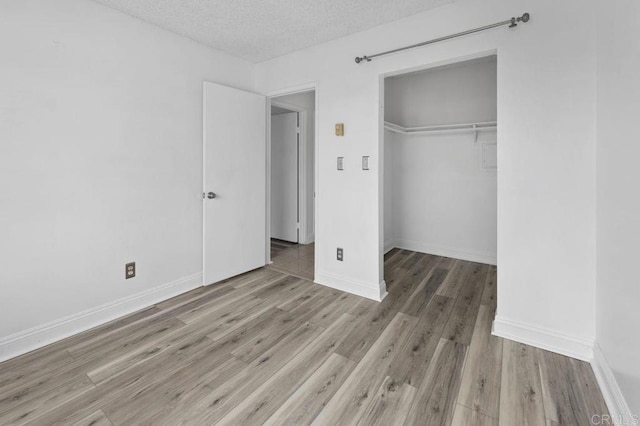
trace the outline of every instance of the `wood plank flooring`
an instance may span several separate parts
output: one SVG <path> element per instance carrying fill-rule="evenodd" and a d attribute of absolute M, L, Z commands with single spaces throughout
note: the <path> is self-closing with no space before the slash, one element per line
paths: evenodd
<path fill-rule="evenodd" d="M 272 264 L 268 265 L 267 268 L 303 278 L 313 280 L 314 274 L 314 244 L 305 245 L 297 244 L 275 239 L 271 239 L 271 256 Z"/>
<path fill-rule="evenodd" d="M 317 285 L 297 274 L 292 275 L 272 268 L 262 268 L 212 286 L 200 288 L 73 337 L 0 364 L 0 424 L 129 425 L 133 424 L 320 425 L 546 425 L 588 425 L 593 414 L 608 413 L 589 364 L 493 336 L 490 331 L 496 308 L 496 267 L 401 250 L 393 250 L 384 257 L 389 296 L 379 303 Z M 313 246 L 296 247 L 298 258 L 312 254 Z"/>

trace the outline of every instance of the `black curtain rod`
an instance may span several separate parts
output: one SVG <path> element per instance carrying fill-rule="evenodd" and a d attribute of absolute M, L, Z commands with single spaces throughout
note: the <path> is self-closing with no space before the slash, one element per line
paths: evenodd
<path fill-rule="evenodd" d="M 424 42 L 408 46 L 387 51 L 371 55 L 365 55 L 361 57 L 355 57 L 355 63 L 369 62 L 374 58 L 398 52 L 423 46 L 451 39 L 494 28 L 505 25 L 509 25 L 509 28 L 513 28 L 517 26 L 519 22 L 527 23 L 530 19 L 530 13 L 525 13 L 520 17 L 513 17 L 508 20 L 462 32 L 434 39 Z"/>

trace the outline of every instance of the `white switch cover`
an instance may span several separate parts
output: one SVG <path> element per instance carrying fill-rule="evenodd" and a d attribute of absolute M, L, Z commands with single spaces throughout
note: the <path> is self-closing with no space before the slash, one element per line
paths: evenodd
<path fill-rule="evenodd" d="M 496 143 L 481 143 L 481 166 L 482 170 L 497 170 L 497 147 Z"/>
<path fill-rule="evenodd" d="M 369 156 L 363 156 L 362 159 L 362 169 L 365 170 L 369 170 Z"/>
<path fill-rule="evenodd" d="M 337 169 L 340 170 L 344 170 L 343 165 L 343 157 L 337 157 Z"/>

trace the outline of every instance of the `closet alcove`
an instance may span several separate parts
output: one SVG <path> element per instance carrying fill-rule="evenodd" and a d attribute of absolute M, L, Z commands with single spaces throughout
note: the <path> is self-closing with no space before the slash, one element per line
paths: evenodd
<path fill-rule="evenodd" d="M 384 99 L 384 234 L 385 252 L 397 248 L 496 265 L 497 227 L 497 61 L 495 55 L 385 78 Z"/>

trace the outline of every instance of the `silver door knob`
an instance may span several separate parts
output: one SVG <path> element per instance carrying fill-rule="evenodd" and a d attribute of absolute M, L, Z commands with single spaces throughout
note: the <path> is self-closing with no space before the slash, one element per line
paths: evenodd
<path fill-rule="evenodd" d="M 207 198 L 209 199 L 213 199 L 216 198 L 216 194 L 213 192 L 208 192 L 207 194 Z"/>

